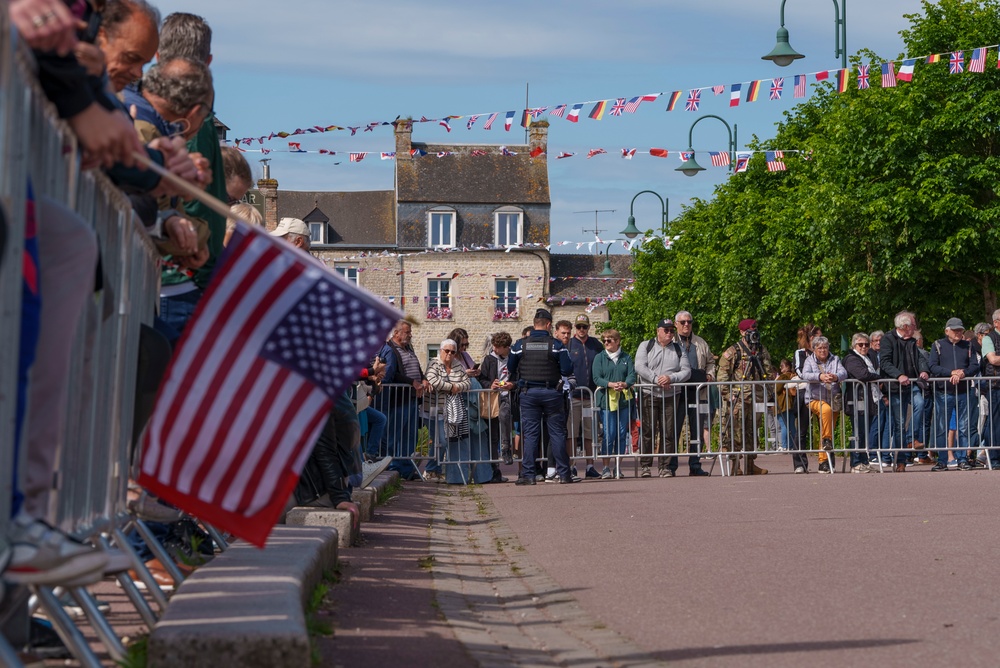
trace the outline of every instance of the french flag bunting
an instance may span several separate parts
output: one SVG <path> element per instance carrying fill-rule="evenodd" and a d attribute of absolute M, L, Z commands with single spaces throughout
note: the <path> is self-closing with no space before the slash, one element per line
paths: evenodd
<path fill-rule="evenodd" d="M 575 123 L 579 121 L 579 116 L 582 109 L 583 103 L 579 103 L 573 105 L 569 112 L 566 119 L 567 121 Z"/>
<path fill-rule="evenodd" d="M 896 79 L 900 81 L 909 82 L 913 80 L 916 59 L 905 59 L 902 63 L 898 72 L 896 75 Z"/>
<path fill-rule="evenodd" d="M 505 116 L 504 127 L 505 131 L 510 131 L 511 129 L 514 117 L 515 117 L 516 111 L 508 111 Z"/>
<path fill-rule="evenodd" d="M 288 142 L 289 152 L 306 152 L 301 148 L 301 144 L 298 142 Z"/>
<path fill-rule="evenodd" d="M 730 92 L 730 107 L 738 107 L 740 102 L 741 92 L 741 83 L 735 83 L 731 85 Z"/>

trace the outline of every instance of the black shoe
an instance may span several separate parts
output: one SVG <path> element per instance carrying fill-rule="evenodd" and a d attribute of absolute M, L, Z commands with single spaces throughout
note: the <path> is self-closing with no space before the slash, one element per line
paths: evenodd
<path fill-rule="evenodd" d="M 969 459 L 968 462 L 973 469 L 982 469 L 987 468 L 985 464 L 977 459 Z"/>
<path fill-rule="evenodd" d="M 689 477 L 708 477 L 712 475 L 708 472 L 701 468 L 692 468 L 689 472 Z"/>
<path fill-rule="evenodd" d="M 513 459 L 512 452 L 511 448 L 503 448 L 502 453 L 502 460 L 505 465 L 509 465 L 513 464 Z"/>
<path fill-rule="evenodd" d="M 487 482 L 492 483 L 505 483 L 509 482 L 508 478 L 502 476 L 500 471 L 495 471 L 493 477 Z"/>
<path fill-rule="evenodd" d="M 536 482 L 534 476 L 527 477 L 523 476 L 518 478 L 514 483 L 519 486 L 526 485 L 536 485 Z"/>
<path fill-rule="evenodd" d="M 939 460 L 931 469 L 931 471 L 946 471 L 948 467 L 944 464 Z"/>
<path fill-rule="evenodd" d="M 409 475 L 404 479 L 407 481 L 421 481 L 424 479 L 419 471 L 415 471 Z"/>
<path fill-rule="evenodd" d="M 827 473 L 831 472 L 829 460 L 820 462 L 818 468 L 819 472 Z"/>
<path fill-rule="evenodd" d="M 568 476 L 563 476 L 559 478 L 559 484 L 571 484 L 579 481 L 579 479 L 571 475 L 566 475 Z"/>
<path fill-rule="evenodd" d="M 972 470 L 973 466 L 967 461 L 964 460 L 958 463 L 958 469 L 963 471 Z"/>

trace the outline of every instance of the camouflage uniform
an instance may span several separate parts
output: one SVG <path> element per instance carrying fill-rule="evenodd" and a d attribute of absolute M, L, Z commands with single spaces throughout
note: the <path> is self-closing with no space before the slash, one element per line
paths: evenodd
<path fill-rule="evenodd" d="M 754 410 L 754 402 L 764 404 L 772 390 L 760 385 L 737 385 L 741 381 L 757 381 L 775 378 L 775 371 L 768 351 L 761 345 L 756 356 L 752 354 L 749 346 L 743 338 L 727 349 L 719 359 L 717 379 L 720 383 L 735 383 L 731 385 L 719 385 L 723 401 L 721 435 L 723 451 L 750 452 L 756 450 L 757 435 L 763 416 Z M 746 454 L 746 465 L 744 469 L 748 475 L 767 473 L 753 462 L 757 454 Z M 740 462 L 741 457 L 737 456 L 735 474 L 741 475 Z"/>

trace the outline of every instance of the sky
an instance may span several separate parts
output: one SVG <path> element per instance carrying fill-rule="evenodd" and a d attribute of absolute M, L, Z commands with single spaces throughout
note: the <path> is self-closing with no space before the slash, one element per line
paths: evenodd
<path fill-rule="evenodd" d="M 834 4 L 825 0 L 793 0 L 786 5 L 785 20 L 792 46 L 806 57 L 782 69 L 760 58 L 774 47 L 780 0 L 654 0 L 457 2 L 397 0 L 338 1 L 298 0 L 278 4 L 256 0 L 153 0 L 164 16 L 180 10 L 202 15 L 212 27 L 217 116 L 232 129 L 229 137 L 255 137 L 317 125 L 363 126 L 372 121 L 502 112 L 491 131 L 482 130 L 484 116 L 468 131 L 465 119 L 451 121 L 451 133 L 435 123 L 414 124 L 413 141 L 471 144 L 524 144 L 524 131 L 516 123 L 509 133 L 502 128 L 503 112 L 524 109 L 527 83 L 530 108 L 681 90 L 725 84 L 723 96 L 704 90 L 699 112 L 685 112 L 683 101 L 666 113 L 667 95 L 640 106 L 637 113 L 595 121 L 585 117 L 593 105 L 585 105 L 578 124 L 550 117 L 548 152 L 552 243 L 593 241 L 595 220 L 603 240 L 620 238 L 635 193 L 649 189 L 668 199 L 671 220 L 694 198 L 708 198 L 723 179 L 740 177 L 710 166 L 706 151 L 725 151 L 729 144 L 725 126 L 711 118 L 697 124 L 692 143 L 706 172 L 690 178 L 676 171 L 693 122 L 704 114 L 716 114 L 737 127 L 738 149 L 752 137 L 773 138 L 776 125 L 793 106 L 792 75 L 840 68 L 840 59 L 834 56 Z M 395 150 L 391 125 L 368 132 L 339 132 L 291 137 L 307 151 L 336 150 L 338 156 L 288 152 L 288 138 L 268 142 L 271 173 L 283 190 L 392 190 L 393 162 L 379 160 L 378 152 Z M 903 53 L 899 32 L 909 25 L 904 15 L 921 11 L 921 0 L 882 0 L 866 3 L 851 2 L 847 16 L 848 54 L 867 48 L 888 60 Z M 638 228 L 659 228 L 661 205 L 655 197 L 641 194 L 633 203 Z M 758 101 L 729 108 L 729 85 L 757 79 L 767 80 Z M 651 146 L 670 150 L 667 160 L 639 154 L 631 160 L 621 159 L 622 147 L 647 151 Z M 772 77 L 786 78 L 781 101 L 767 100 Z M 261 174 L 261 153 L 247 152 L 256 180 Z M 370 152 L 362 163 L 349 163 L 347 152 Z M 572 245 L 552 248 L 554 252 L 580 252 Z M 608 154 L 585 158 L 593 148 L 604 148 Z M 577 153 L 573 158 L 555 159 L 560 152 Z"/>

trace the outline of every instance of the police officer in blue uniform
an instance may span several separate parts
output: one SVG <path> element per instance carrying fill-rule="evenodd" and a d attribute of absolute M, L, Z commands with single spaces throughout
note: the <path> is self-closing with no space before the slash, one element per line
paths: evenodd
<path fill-rule="evenodd" d="M 511 375 L 518 378 L 523 448 L 521 475 L 517 480 L 516 485 L 535 485 L 536 462 L 539 452 L 542 420 L 545 420 L 549 437 L 549 446 L 555 455 L 557 475 L 561 484 L 573 483 L 566 447 L 566 397 L 575 387 L 573 364 L 568 351 L 561 342 L 551 336 L 552 316 L 548 310 L 538 309 L 534 315 L 533 329 L 529 336 L 515 343 L 511 350 L 509 363 Z"/>

